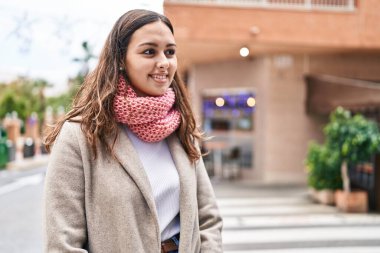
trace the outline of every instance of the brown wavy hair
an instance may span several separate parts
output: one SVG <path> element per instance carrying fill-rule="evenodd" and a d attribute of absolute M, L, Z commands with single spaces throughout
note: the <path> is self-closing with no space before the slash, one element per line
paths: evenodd
<path fill-rule="evenodd" d="M 67 121 L 71 121 L 80 122 L 81 128 L 94 155 L 94 159 L 96 159 L 97 148 L 99 144 L 105 146 L 106 151 L 116 158 L 113 149 L 114 144 L 118 136 L 118 123 L 114 120 L 113 101 L 117 91 L 117 85 L 120 73 L 126 75 L 126 73 L 120 71 L 120 67 L 124 65 L 124 61 L 130 40 L 135 31 L 143 26 L 154 22 L 161 21 L 168 26 L 174 36 L 173 26 L 168 18 L 158 13 L 146 10 L 133 10 L 127 12 L 118 19 L 107 38 L 99 58 L 99 63 L 93 71 L 88 74 L 75 97 L 72 104 L 72 109 L 53 126 L 48 131 L 44 139 L 44 143 L 49 153 L 63 125 Z M 176 97 L 174 106 L 180 111 L 181 117 L 181 121 L 179 127 L 176 131 L 178 137 L 191 162 L 194 162 L 200 158 L 201 154 L 194 143 L 203 141 L 203 137 L 197 127 L 190 105 L 187 91 L 183 82 L 176 71 L 171 87 L 173 88 Z M 107 140 L 109 137 L 114 138 L 112 146 Z"/>

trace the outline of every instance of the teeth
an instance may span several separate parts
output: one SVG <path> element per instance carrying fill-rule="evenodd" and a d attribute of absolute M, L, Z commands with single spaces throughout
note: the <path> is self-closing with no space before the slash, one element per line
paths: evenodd
<path fill-rule="evenodd" d="M 167 78 L 166 75 L 153 75 L 151 76 L 155 79 L 165 80 Z"/>

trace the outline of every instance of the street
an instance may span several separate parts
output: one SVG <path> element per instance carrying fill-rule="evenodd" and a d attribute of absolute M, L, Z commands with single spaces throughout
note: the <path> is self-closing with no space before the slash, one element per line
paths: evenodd
<path fill-rule="evenodd" d="M 239 183 L 229 183 L 214 184 L 220 208 L 224 219 L 223 239 L 225 252 L 232 253 L 313 253 L 371 253 L 380 252 L 380 214 L 347 214 L 339 212 L 335 207 L 315 204 L 308 199 L 307 190 L 304 186 L 290 186 L 246 185 Z"/>
<path fill-rule="evenodd" d="M 380 214 L 346 214 L 338 212 L 335 207 L 318 205 L 313 203 L 308 199 L 305 187 L 301 186 L 288 186 L 248 185 L 231 182 L 215 182 L 214 185 L 219 204 L 224 220 L 223 240 L 225 252 L 232 253 L 299 253 L 303 252 L 320 253 L 348 253 L 352 252 L 369 253 L 380 252 Z M 22 172 L 15 172 L 1 171 L 0 179 L 0 252 L 13 253 L 42 253 L 42 197 L 44 168 L 34 170 Z"/>
<path fill-rule="evenodd" d="M 43 170 L 38 169 L 33 171 L 14 173 L 4 173 L 8 171 L 1 171 L 0 180 L 0 252 L 9 253 L 42 253 L 42 201 L 43 179 Z"/>

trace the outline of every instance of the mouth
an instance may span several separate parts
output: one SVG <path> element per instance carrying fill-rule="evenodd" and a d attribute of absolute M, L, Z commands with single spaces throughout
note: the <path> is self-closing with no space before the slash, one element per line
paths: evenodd
<path fill-rule="evenodd" d="M 164 74 L 153 74 L 149 75 L 153 80 L 159 83 L 166 83 L 168 80 L 168 75 Z"/>

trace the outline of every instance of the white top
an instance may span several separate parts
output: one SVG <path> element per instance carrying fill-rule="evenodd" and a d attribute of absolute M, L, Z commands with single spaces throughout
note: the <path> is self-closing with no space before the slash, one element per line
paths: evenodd
<path fill-rule="evenodd" d="M 152 189 L 158 216 L 161 235 L 161 241 L 168 239 L 176 234 L 180 232 L 179 207 L 179 203 L 180 185 L 178 173 L 173 160 L 169 149 L 166 140 L 152 143 L 146 142 L 140 139 L 126 127 L 126 132 L 138 154 L 150 182 L 151 188 Z"/>

